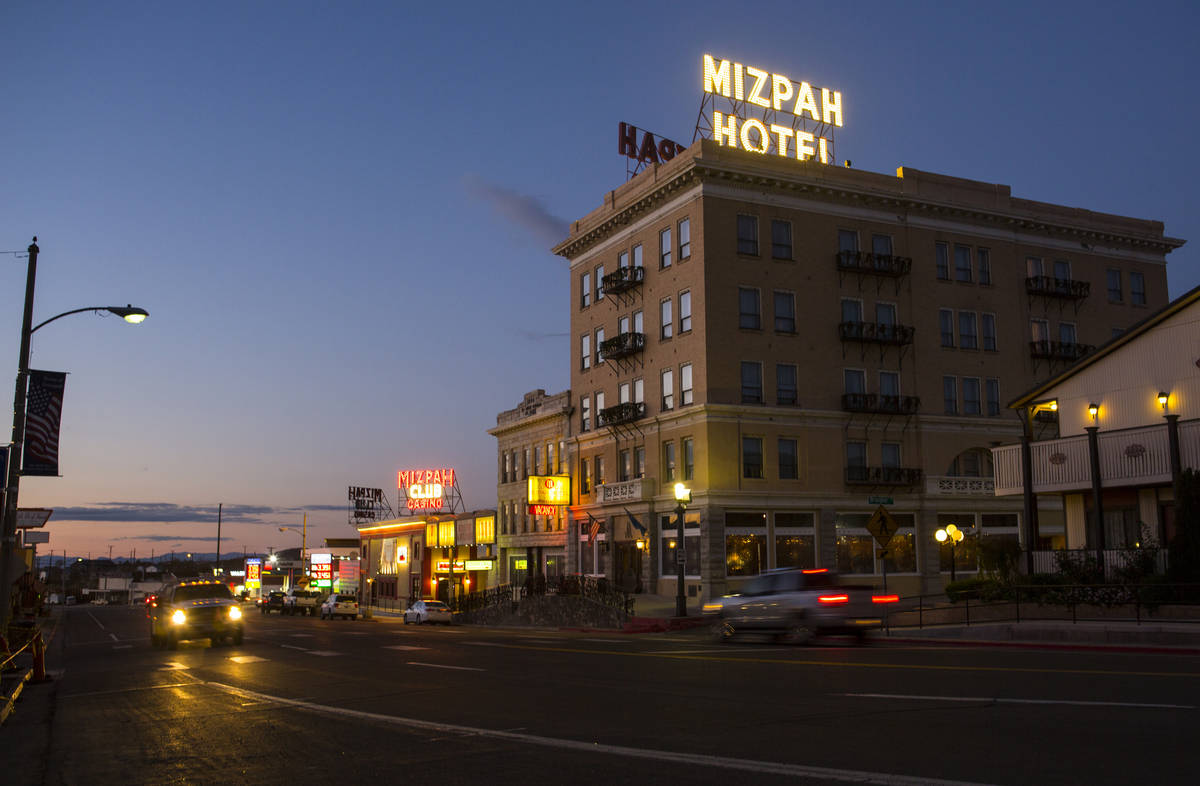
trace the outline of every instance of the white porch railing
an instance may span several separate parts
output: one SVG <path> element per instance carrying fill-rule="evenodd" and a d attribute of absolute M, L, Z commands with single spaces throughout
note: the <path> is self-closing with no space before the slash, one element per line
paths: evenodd
<path fill-rule="evenodd" d="M 926 476 L 926 494 L 942 496 L 995 496 L 995 483 L 992 478 L 951 476 Z"/>
<path fill-rule="evenodd" d="M 1097 552 L 1093 549 L 1075 549 L 1071 550 L 1046 550 L 1033 552 L 1035 573 L 1061 573 L 1061 559 L 1077 563 L 1095 559 Z M 1105 577 L 1112 577 L 1117 570 L 1128 567 L 1137 552 L 1126 549 L 1107 549 L 1103 551 Z M 1166 549 L 1154 549 L 1155 571 L 1159 576 L 1165 574 L 1168 566 L 1168 553 Z"/>

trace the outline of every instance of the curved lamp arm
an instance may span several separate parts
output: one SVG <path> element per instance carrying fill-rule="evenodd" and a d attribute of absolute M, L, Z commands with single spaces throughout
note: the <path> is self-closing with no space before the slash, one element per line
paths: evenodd
<path fill-rule="evenodd" d="M 31 334 L 47 324 L 65 316 L 90 311 L 98 313 L 105 312 L 116 314 L 132 324 L 138 324 L 146 319 L 150 315 L 143 309 L 129 305 L 125 307 L 108 307 L 100 306 L 80 308 L 64 312 L 48 319 L 35 326 L 30 330 Z"/>

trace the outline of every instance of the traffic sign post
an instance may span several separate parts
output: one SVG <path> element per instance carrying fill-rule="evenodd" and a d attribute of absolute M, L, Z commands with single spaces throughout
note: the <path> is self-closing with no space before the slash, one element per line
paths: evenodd
<path fill-rule="evenodd" d="M 887 548 L 899 528 L 898 524 L 895 519 L 881 504 L 873 514 L 866 525 L 867 530 L 871 533 L 880 547 L 878 554 L 882 562 L 883 590 L 886 594 L 887 588 L 887 566 L 886 562 Z"/>

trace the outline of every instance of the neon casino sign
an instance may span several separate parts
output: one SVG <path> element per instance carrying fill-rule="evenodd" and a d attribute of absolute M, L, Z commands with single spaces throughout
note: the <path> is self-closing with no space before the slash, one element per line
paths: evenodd
<path fill-rule="evenodd" d="M 843 105 L 841 92 L 823 87 L 815 88 L 807 81 L 796 81 L 785 75 L 726 60 L 719 60 L 705 53 L 702 63 L 704 101 L 701 112 L 701 119 L 711 120 L 710 137 L 722 145 L 766 155 L 771 153 L 801 161 L 815 160 L 823 164 L 829 164 L 833 151 L 832 128 L 843 126 Z M 711 103 L 711 114 L 705 119 L 704 108 Z"/>
<path fill-rule="evenodd" d="M 444 506 L 444 499 L 447 488 L 452 488 L 455 483 L 455 471 L 451 469 L 427 469 L 419 470 L 398 471 L 398 486 L 404 490 L 409 510 L 441 510 Z"/>

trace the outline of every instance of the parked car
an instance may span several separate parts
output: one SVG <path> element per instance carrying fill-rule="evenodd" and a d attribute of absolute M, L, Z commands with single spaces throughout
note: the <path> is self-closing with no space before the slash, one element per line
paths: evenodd
<path fill-rule="evenodd" d="M 283 599 L 281 613 L 291 615 L 315 615 L 319 608 L 321 601 L 321 596 L 320 592 L 293 588 L 286 593 Z"/>
<path fill-rule="evenodd" d="M 449 607 L 441 601 L 433 600 L 417 600 L 404 613 L 404 624 L 417 624 L 434 623 L 450 624 L 452 620 L 452 613 Z"/>
<path fill-rule="evenodd" d="M 272 611 L 283 613 L 284 603 L 284 593 L 281 591 L 271 591 L 266 595 L 259 598 L 259 609 L 261 614 L 266 614 Z"/>
<path fill-rule="evenodd" d="M 344 594 L 330 594 L 320 608 L 320 615 L 322 619 L 343 616 L 354 620 L 358 615 L 359 607 L 356 595 Z"/>
<path fill-rule="evenodd" d="M 835 574 L 825 569 L 782 569 L 768 572 L 749 580 L 739 593 L 724 596 L 703 605 L 703 614 L 711 619 L 710 629 L 714 640 L 725 641 L 742 632 L 772 633 L 785 642 L 803 643 L 819 635 L 834 633 L 851 633 L 861 642 L 869 629 L 880 627 L 883 619 L 878 604 L 890 601 L 895 596 L 875 596 L 870 586 L 840 585 Z"/>
<path fill-rule="evenodd" d="M 214 646 L 225 639 L 240 645 L 245 637 L 241 608 L 225 584 L 218 581 L 191 581 L 181 583 L 164 589 L 149 610 L 151 625 L 151 640 L 154 645 L 175 649 L 181 640 L 209 638 Z"/>

